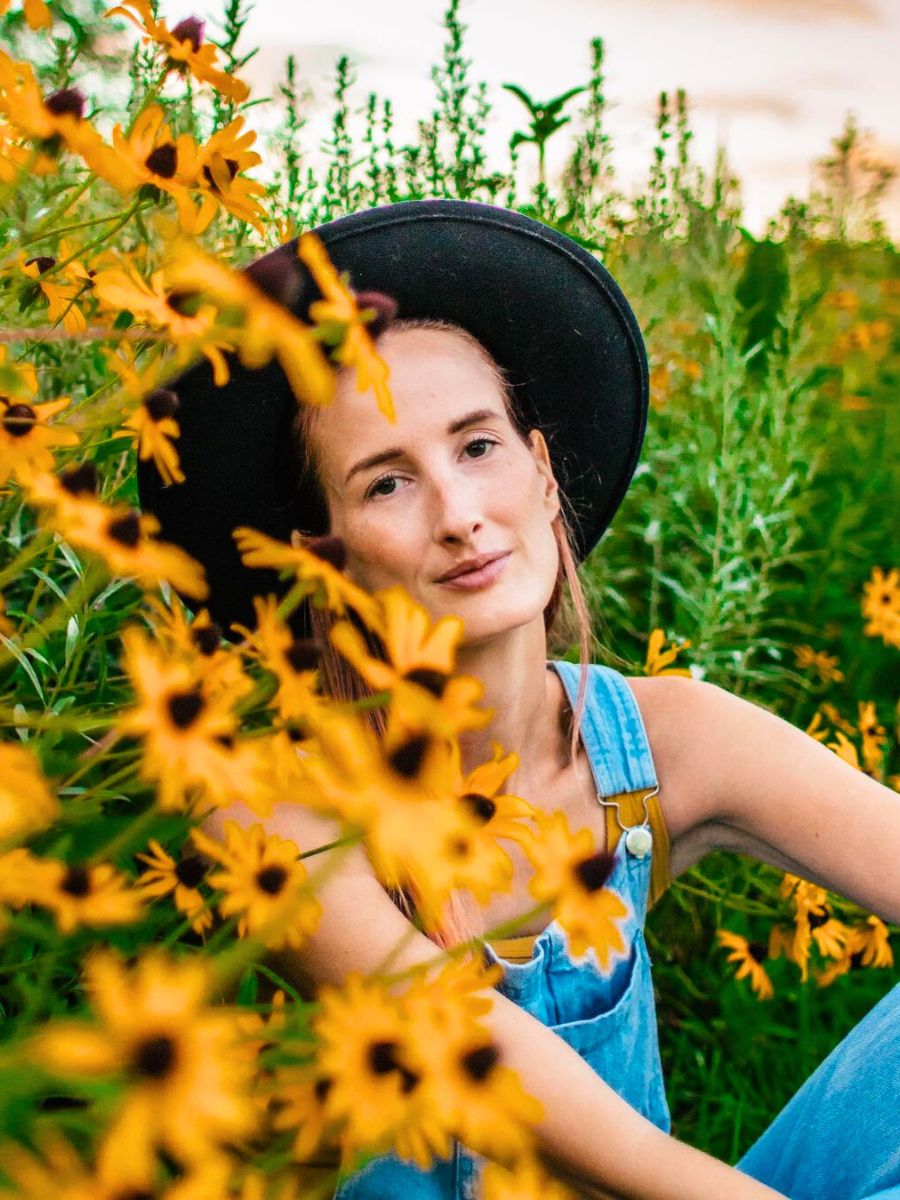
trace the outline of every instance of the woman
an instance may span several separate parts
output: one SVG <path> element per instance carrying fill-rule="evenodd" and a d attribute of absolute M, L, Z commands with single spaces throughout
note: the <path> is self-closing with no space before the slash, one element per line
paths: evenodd
<path fill-rule="evenodd" d="M 606 529 L 634 473 L 647 414 L 647 364 L 638 327 L 621 292 L 601 265 L 567 238 L 521 215 L 466 201 L 425 201 L 385 207 L 341 219 L 316 231 L 357 290 L 376 289 L 394 298 L 401 318 L 388 325 L 390 304 L 382 299 L 378 350 L 388 365 L 396 421 L 389 425 L 349 370 L 340 371 L 333 406 L 299 413 L 278 368 L 236 373 L 228 388 L 213 390 L 206 369 L 191 372 L 178 386 L 185 485 L 164 490 L 149 470 L 141 471 L 142 499 L 162 520 L 163 533 L 206 563 L 215 618 L 252 624 L 251 596 L 275 582 L 241 566 L 229 533 L 243 524 L 286 538 L 292 528 L 342 539 L 348 575 L 369 590 L 399 584 L 435 618 L 457 613 L 465 622 L 456 671 L 480 679 L 494 722 L 459 735 L 465 771 L 489 758 L 492 740 L 519 753 L 519 766 L 505 787 L 547 811 L 560 811 L 618 853 L 608 884 L 627 904 L 626 953 L 608 972 L 573 956 L 559 926 L 525 925 L 518 940 L 485 944 L 485 954 L 506 966 L 486 1021 L 503 1058 L 545 1109 L 537 1131 L 545 1159 L 584 1196 L 735 1198 L 900 1196 L 900 989 L 894 989 L 825 1062 L 736 1170 L 670 1137 L 643 926 L 647 905 L 675 877 L 715 847 L 733 848 L 836 889 L 887 920 L 900 921 L 900 810 L 896 796 L 781 719 L 710 684 L 682 678 L 627 678 L 609 668 L 587 667 L 584 623 L 581 666 L 547 660 L 547 637 L 559 609 L 563 581 L 585 616 L 574 566 Z M 324 917 L 305 948 L 279 966 L 316 982 L 340 982 L 350 970 L 373 971 L 392 953 L 395 970 L 434 959 L 434 946 L 384 892 L 361 849 L 342 862 L 321 893 Z M 341 1200 L 475 1196 L 478 1156 L 462 1146 L 427 1173 L 386 1154 L 340 1185 Z M 253 277 L 304 312 L 317 294 L 290 245 L 255 264 Z M 461 927 L 484 929 L 530 910 L 527 860 L 512 847 L 514 889 L 477 912 L 459 913 Z M 335 831 L 297 806 L 281 805 L 264 825 L 304 846 L 326 843 Z M 324 654 L 322 667 L 329 690 L 342 691 L 337 658 Z M 209 820 L 213 831 L 229 816 L 250 824 L 258 817 L 237 805 Z"/>

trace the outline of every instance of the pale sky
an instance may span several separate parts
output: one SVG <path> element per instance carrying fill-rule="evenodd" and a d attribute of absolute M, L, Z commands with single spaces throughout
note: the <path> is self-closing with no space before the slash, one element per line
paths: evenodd
<path fill-rule="evenodd" d="M 493 105 L 488 131 L 498 169 L 507 166 L 505 146 L 512 130 L 524 126 L 525 108 L 499 86 L 503 82 L 517 82 L 536 99 L 545 100 L 588 79 L 591 36 L 605 38 L 608 110 L 619 186 L 628 193 L 645 179 L 650 162 L 658 91 L 686 87 L 691 108 L 693 158 L 710 172 L 717 141 L 725 143 L 732 169 L 742 181 L 746 225 L 759 234 L 787 195 L 807 196 L 812 161 L 826 153 L 851 109 L 862 129 L 872 131 L 877 156 L 900 168 L 900 0 L 464 0 L 460 8 L 474 80 L 487 80 Z M 342 0 L 333 3 L 293 5 L 281 0 L 257 0 L 246 30 L 246 46 L 262 49 L 243 74 L 257 97 L 274 92 L 287 54 L 293 53 L 314 97 L 305 145 L 314 147 L 327 128 L 330 82 L 336 57 L 345 52 L 357 66 L 356 104 L 362 106 L 370 89 L 393 100 L 397 116 L 396 141 L 412 138 L 416 120 L 428 116 L 434 98 L 429 67 L 438 61 L 443 40 L 443 0 Z M 221 0 L 161 0 L 160 13 L 170 24 L 190 13 L 209 18 L 212 35 Z M 900 180 L 895 181 L 884 213 L 896 239 L 900 236 Z M 566 130 L 549 143 L 548 166 L 561 162 Z M 521 163 L 533 162 L 532 148 L 523 147 Z M 580 96 L 567 111 L 576 112 Z"/>

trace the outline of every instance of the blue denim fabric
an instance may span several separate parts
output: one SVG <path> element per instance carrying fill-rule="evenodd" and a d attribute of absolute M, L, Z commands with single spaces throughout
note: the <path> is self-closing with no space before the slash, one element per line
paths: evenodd
<path fill-rule="evenodd" d="M 736 1167 L 793 1200 L 900 1200 L 900 984 L 869 1013 L 820 1066 Z M 576 962 L 569 953 L 565 932 L 554 921 L 537 937 L 530 961 L 516 964 L 500 958 L 486 945 L 485 958 L 502 963 L 505 974 L 497 989 L 556 1031 L 629 1103 L 667 1133 L 671 1130 L 660 1060 L 651 968 L 644 933 L 652 854 L 639 859 L 627 851 L 624 837 L 618 842 L 616 866 L 608 882 L 630 909 L 622 927 L 625 950 L 604 973 L 591 955 Z M 610 668 L 591 665 L 582 735 L 599 795 L 605 797 L 657 786 L 655 771 L 642 718 L 624 676 Z M 377 1157 L 338 1187 L 334 1200 L 472 1200 L 476 1195 L 481 1158 L 457 1143 L 451 1156 L 424 1172 L 391 1154 Z M 574 706 L 579 677 L 578 665 L 552 661 Z"/>
<path fill-rule="evenodd" d="M 818 1067 L 753 1146 L 736 1165 L 741 1170 L 794 1200 L 900 1200 L 900 983 L 869 1012 Z"/>
<path fill-rule="evenodd" d="M 498 957 L 489 945 L 484 946 L 485 958 L 505 967 L 497 989 L 546 1024 L 578 1052 L 626 1100 L 666 1132 L 671 1129 L 660 1060 L 650 960 L 643 932 L 649 888 L 652 852 L 639 859 L 627 851 L 622 838 L 608 886 L 619 894 L 629 910 L 620 926 L 625 948 L 603 972 L 592 952 L 576 962 L 570 954 L 565 931 L 554 921 L 537 937 L 530 961 L 516 964 Z M 611 668 L 592 666 L 581 733 L 598 790 L 604 797 L 656 786 L 657 780 L 642 719 L 625 678 Z M 424 1172 L 391 1154 L 379 1156 L 339 1186 L 335 1200 L 467 1200 L 476 1196 L 481 1157 L 456 1143 L 452 1157 Z M 579 677 L 579 666 L 555 661 L 550 664 L 558 672 L 574 707 Z"/>

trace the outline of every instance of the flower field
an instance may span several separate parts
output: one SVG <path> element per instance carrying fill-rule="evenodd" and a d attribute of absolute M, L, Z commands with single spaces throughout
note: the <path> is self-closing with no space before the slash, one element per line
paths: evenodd
<path fill-rule="evenodd" d="M 739 183 L 721 154 L 711 175 L 692 161 L 688 97 L 659 95 L 655 152 L 641 193 L 627 197 L 616 181 L 602 39 L 593 41 L 590 78 L 543 106 L 516 84 L 523 122 L 505 162 L 489 162 L 484 146 L 492 99 L 472 75 L 456 0 L 450 0 L 433 104 L 409 145 L 396 139 L 391 98 L 356 95 L 352 63 L 338 60 L 324 166 L 305 144 L 309 99 L 293 57 L 266 97 L 244 83 L 246 4 L 227 0 L 217 30 L 192 17 L 169 27 L 163 4 L 5 0 L 0 18 L 0 1196 L 280 1200 L 331 1196 L 338 1174 L 389 1148 L 424 1167 L 462 1140 L 486 1158 L 484 1200 L 561 1200 L 572 1192 L 547 1175 L 534 1146 L 540 1108 L 499 1054 L 482 1020 L 493 975 L 470 944 L 444 945 L 442 919 L 460 889 L 483 901 L 509 884 L 511 839 L 534 864 L 534 905 L 605 963 L 619 936 L 607 854 L 505 787 L 518 757 L 506 746 L 472 772 L 462 770 L 457 735 L 488 724 L 479 681 L 454 673 L 461 620 L 435 622 L 398 587 L 368 595 L 346 576 L 339 538 L 275 540 L 248 526 L 233 531 L 245 565 L 280 573 L 285 593 L 256 600 L 254 625 L 223 631 L 207 612 L 204 570 L 137 508 L 136 462 L 150 463 L 170 488 L 183 483 L 176 376 L 205 356 L 219 384 L 234 370 L 278 360 L 301 406 L 328 404 L 341 366 L 390 414 L 390 378 L 376 347 L 378 312 L 338 274 L 311 229 L 337 215 L 384 203 L 446 195 L 515 207 L 566 232 L 600 256 L 633 304 L 647 342 L 652 404 L 641 464 L 612 526 L 580 571 L 594 620 L 594 658 L 625 673 L 704 678 L 779 714 L 857 769 L 900 794 L 900 475 L 900 263 L 877 209 L 888 179 L 851 119 L 825 156 L 809 198 L 790 197 L 761 238 L 742 227 Z M 898 981 L 897 929 L 817 884 L 720 850 L 674 882 L 647 921 L 674 1134 L 733 1163 L 845 1033 Z M 435 939 L 434 969 L 353 976 L 312 996 L 290 960 L 319 926 L 329 876 L 364 845 L 381 882 L 411 896 L 421 928 Z M 295 636 L 289 617 L 304 600 L 331 615 L 331 642 L 365 682 L 385 734 L 322 690 L 316 641 Z M 299 234 L 299 256 L 323 293 L 305 325 L 288 311 L 290 280 L 240 268 Z M 317 818 L 323 837 L 306 845 L 265 831 L 264 820 L 287 798 Z M 214 838 L 200 823 L 238 799 L 259 819 Z M 548 138 L 569 139 L 565 170 L 549 178 L 544 153 Z M 550 654 L 577 661 L 577 645 L 561 635 Z"/>

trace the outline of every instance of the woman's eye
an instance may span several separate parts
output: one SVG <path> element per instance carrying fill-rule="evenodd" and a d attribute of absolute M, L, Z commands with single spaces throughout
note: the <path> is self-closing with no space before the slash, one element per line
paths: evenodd
<path fill-rule="evenodd" d="M 374 482 L 364 495 L 366 499 L 376 496 L 387 497 L 394 495 L 397 489 L 393 486 L 397 481 L 399 476 L 395 474 L 389 474 Z M 487 448 L 498 444 L 493 438 L 481 437 L 473 439 L 466 444 L 464 448 L 467 454 L 475 447 L 481 448 L 479 452 L 470 456 L 476 458 L 483 457 Z M 390 490 L 382 490 L 386 488 Z"/>

